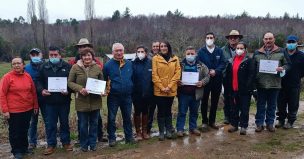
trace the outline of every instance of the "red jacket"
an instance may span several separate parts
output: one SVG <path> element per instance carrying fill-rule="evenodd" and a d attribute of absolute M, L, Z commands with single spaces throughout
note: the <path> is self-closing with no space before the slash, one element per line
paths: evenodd
<path fill-rule="evenodd" d="M 28 111 L 32 109 L 38 109 L 38 103 L 36 91 L 33 80 L 29 74 L 25 72 L 21 74 L 17 74 L 15 71 L 11 71 L 6 74 L 3 77 L 1 81 L 0 88 L 0 107 L 3 113 L 9 112 L 10 113 L 17 113 L 24 112 Z"/>

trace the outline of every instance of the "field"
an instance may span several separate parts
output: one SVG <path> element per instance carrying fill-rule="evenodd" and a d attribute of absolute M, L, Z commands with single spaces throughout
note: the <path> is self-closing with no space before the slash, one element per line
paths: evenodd
<path fill-rule="evenodd" d="M 200 137 L 189 136 L 183 139 L 179 139 L 165 142 L 158 142 L 157 136 L 147 141 L 134 145 L 127 145 L 120 143 L 116 148 L 110 148 L 104 143 L 98 143 L 98 152 L 82 153 L 79 150 L 79 145 L 75 144 L 75 150 L 71 153 L 67 153 L 59 148 L 51 158 L 125 158 L 127 154 L 128 158 L 228 158 L 287 158 L 291 157 L 300 158 L 304 155 L 303 149 L 304 145 L 304 131 L 300 128 L 302 123 L 304 122 L 304 113 L 303 111 L 304 103 L 301 103 L 299 114 L 299 118 L 296 124 L 297 128 L 289 131 L 279 129 L 274 135 L 266 132 L 259 135 L 254 132 L 254 115 L 256 111 L 255 102 L 252 102 L 250 112 L 250 124 L 248 132 L 248 136 L 244 137 L 238 135 L 238 133 L 232 134 L 227 133 L 228 127 L 223 125 L 222 124 L 224 116 L 222 106 L 223 104 L 221 96 L 216 122 L 223 127 L 218 131 L 212 131 L 204 134 Z M 10 154 L 9 152 L 7 124 L 0 115 L 0 144 L 3 145 L 0 149 L 0 158 L 9 158 Z M 74 144 L 77 140 L 77 118 L 74 105 L 73 94 L 70 110 L 70 118 L 71 138 Z M 44 141 L 45 135 L 43 122 L 40 115 L 38 132 L 40 141 Z M 117 117 L 117 135 L 123 137 L 122 120 L 120 112 Z M 102 107 L 102 115 L 105 127 L 106 126 L 107 116 L 106 98 L 103 98 Z M 10 68 L 10 63 L 0 63 L 0 76 L 2 77 Z M 35 154 L 32 158 L 47 158 L 42 155 L 45 145 L 40 145 L 38 149 L 35 150 Z M 175 100 L 173 107 L 173 122 L 175 127 L 177 112 L 177 100 Z M 199 113 L 198 125 L 201 126 L 201 114 Z M 155 121 L 153 130 L 157 130 L 157 125 Z M 302 101 L 304 98 L 304 94 L 302 91 L 301 96 Z M 188 157 L 180 157 L 185 155 Z M 186 122 L 188 123 L 188 118 Z"/>

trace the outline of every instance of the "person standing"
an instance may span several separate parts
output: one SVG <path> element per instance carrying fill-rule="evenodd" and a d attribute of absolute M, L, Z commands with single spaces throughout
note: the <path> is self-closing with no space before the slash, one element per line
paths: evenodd
<path fill-rule="evenodd" d="M 289 58 L 285 54 L 283 50 L 275 44 L 275 38 L 273 33 L 269 32 L 264 34 L 263 39 L 264 45 L 260 49 L 256 50 L 253 56 L 253 60 L 255 68 L 256 77 L 257 99 L 257 111 L 255 117 L 256 128 L 255 131 L 258 132 L 262 132 L 264 129 L 264 121 L 266 124 L 266 129 L 270 132 L 275 132 L 274 123 L 276 107 L 277 107 L 277 99 L 279 91 L 281 87 L 281 77 L 284 71 L 287 71 L 289 67 Z M 278 62 L 278 67 L 274 68 L 277 72 L 276 74 L 270 73 L 265 73 L 260 70 L 261 66 L 260 67 L 261 62 L 267 62 L 267 60 L 270 60 Z"/>
<path fill-rule="evenodd" d="M 222 73 L 226 66 L 225 59 L 222 49 L 221 49 L 214 44 L 215 40 L 215 36 L 214 33 L 210 32 L 205 35 L 205 37 L 206 45 L 199 50 L 198 55 L 198 59 L 207 66 L 209 70 L 210 80 L 208 84 L 204 87 L 204 94 L 201 103 L 202 123 L 202 131 L 204 132 L 208 131 L 208 124 L 211 128 L 215 129 L 218 129 L 218 127 L 215 123 L 216 115 L 220 93 L 221 93 L 223 77 L 223 73 Z M 211 105 L 209 115 L 209 120 L 207 115 L 208 109 L 208 103 L 210 92 L 211 94 Z"/>
<path fill-rule="evenodd" d="M 120 43 L 113 43 L 112 50 L 113 58 L 108 61 L 105 65 L 103 72 L 104 78 L 107 83 L 107 88 L 108 94 L 107 98 L 108 114 L 108 129 L 107 127 L 109 142 L 109 146 L 112 147 L 116 146 L 116 134 L 115 136 L 116 128 L 116 124 L 115 124 L 117 112 L 119 107 L 121 111 L 123 120 L 123 125 L 125 137 L 125 144 L 134 144 L 135 142 L 133 137 L 131 116 L 132 108 L 132 100 L 131 95 L 133 88 L 132 75 L 133 77 L 132 63 L 128 60 L 124 59 L 124 46 Z"/>
<path fill-rule="evenodd" d="M 159 137 L 159 141 L 163 141 L 165 138 L 164 132 L 166 128 L 166 138 L 171 139 L 173 138 L 172 129 L 172 106 L 174 98 L 177 94 L 177 83 L 180 79 L 181 73 L 180 63 L 178 57 L 173 54 L 171 46 L 168 42 L 160 42 L 160 53 L 153 57 L 152 62 L 152 80 L 154 84 L 154 93 L 158 111 L 158 117 Z"/>
<path fill-rule="evenodd" d="M 133 83 L 134 85 L 133 90 L 132 97 L 134 108 L 134 123 L 136 131 L 136 138 L 137 140 L 148 139 L 149 135 L 147 131 L 148 121 L 148 111 L 151 101 L 152 103 L 153 98 L 153 94 L 152 71 L 152 61 L 147 56 L 148 49 L 146 47 L 142 46 L 138 46 L 136 52 L 136 57 L 132 64 L 133 68 Z"/>
<path fill-rule="evenodd" d="M 48 145 L 44 152 L 44 155 L 49 155 L 54 153 L 57 143 L 57 124 L 59 118 L 60 126 L 60 139 L 64 149 L 67 151 L 71 151 L 74 149 L 70 143 L 69 116 L 70 111 L 71 91 L 67 90 L 68 91 L 56 92 L 49 92 L 48 87 L 49 83 L 48 82 L 49 77 L 63 77 L 67 78 L 69 74 L 71 67 L 69 64 L 61 59 L 61 53 L 59 48 L 55 46 L 49 46 L 49 60 L 41 66 L 37 89 L 42 95 L 45 99 L 45 110 L 47 123 L 46 127 L 47 143 Z"/>
<path fill-rule="evenodd" d="M 76 56 L 74 58 L 70 58 L 69 60 L 69 64 L 72 65 L 76 64 L 79 59 L 80 61 L 80 52 L 82 52 L 82 50 L 90 48 L 93 49 L 93 45 L 91 44 L 87 38 L 81 38 L 77 44 L 74 46 L 76 47 L 78 52 Z M 102 142 L 106 142 L 108 141 L 106 137 L 102 137 L 104 136 L 103 127 L 103 122 L 101 116 L 99 116 L 98 119 L 98 132 L 97 137 L 98 135 L 98 141 Z M 103 65 L 97 57 L 94 57 L 94 61 L 100 68 L 102 71 Z M 78 127 L 78 132 L 80 132 L 79 128 Z M 80 125 L 79 122 L 78 125 Z"/>
<path fill-rule="evenodd" d="M 31 152 L 28 149 L 28 138 L 27 136 L 31 118 L 32 114 L 38 114 L 38 103 L 35 85 L 30 75 L 24 71 L 24 61 L 20 58 L 13 58 L 11 63 L 12 67 L 12 70 L 4 75 L 1 80 L 0 99 L 0 103 L 1 111 L 4 117 L 8 121 L 9 129 L 9 140 L 11 147 L 11 152 L 16 159 L 21 159 L 26 154 Z"/>
<path fill-rule="evenodd" d="M 181 68 L 182 72 L 194 72 L 198 73 L 197 83 L 188 84 L 181 81 L 178 90 L 178 113 L 176 125 L 177 133 L 177 137 L 184 137 L 184 129 L 186 117 L 187 112 L 189 107 L 189 132 L 195 135 L 200 136 L 200 132 L 197 128 L 198 108 L 199 108 L 200 100 L 202 99 L 204 91 L 204 87 L 209 81 L 209 71 L 206 65 L 197 60 L 197 54 L 194 47 L 188 46 L 185 51 L 185 57 L 181 64 Z"/>
<path fill-rule="evenodd" d="M 304 53 L 300 51 L 297 49 L 298 41 L 299 40 L 297 36 L 293 35 L 290 35 L 287 37 L 285 53 L 289 56 L 291 63 L 290 68 L 287 72 L 286 70 L 286 74 L 282 79 L 282 88 L 279 93 L 278 98 L 278 105 L 277 118 L 279 122 L 276 126 L 277 128 L 282 127 L 285 129 L 289 129 L 293 127 L 293 125 L 297 118 L 297 114 L 299 106 L 299 100 L 301 83 L 301 79 L 304 75 Z M 287 117 L 287 122 L 285 121 L 286 119 Z"/>
<path fill-rule="evenodd" d="M 254 70 L 253 66 L 252 58 L 249 57 L 247 53 L 247 47 L 245 43 L 239 42 L 236 47 L 236 54 L 233 59 L 232 63 L 229 63 L 227 67 L 226 74 L 228 82 L 226 83 L 230 85 L 232 91 L 230 96 L 231 106 L 231 111 L 230 120 L 231 126 L 228 130 L 228 132 L 233 132 L 238 131 L 239 126 L 241 127 L 240 134 L 242 135 L 246 135 L 249 119 L 249 111 L 252 89 L 253 91 Z"/>
<path fill-rule="evenodd" d="M 70 72 L 68 80 L 68 85 L 72 90 L 76 92 L 75 108 L 76 108 L 79 124 L 78 126 L 80 130 L 79 135 L 80 133 L 80 144 L 82 152 L 87 152 L 89 146 L 91 151 L 96 151 L 97 147 L 96 148 L 97 135 L 98 117 L 101 116 L 100 113 L 101 104 L 102 104 L 101 94 L 99 95 L 89 93 L 87 89 L 85 88 L 88 78 L 91 78 L 101 80 L 103 79 L 102 72 L 98 65 L 94 62 L 94 51 L 90 48 L 86 48 L 80 52 L 80 60 L 78 60 L 76 64 L 74 64 Z"/>
<path fill-rule="evenodd" d="M 148 131 L 147 129 L 149 136 L 151 133 L 151 131 L 154 119 L 154 116 L 156 108 L 156 103 L 154 99 L 154 94 L 152 98 L 152 100 L 149 107 L 148 114 Z M 153 57 L 159 53 L 159 43 L 160 42 L 156 41 L 152 43 L 152 47 L 151 52 L 147 55 L 148 59 L 152 60 Z"/>
<path fill-rule="evenodd" d="M 225 36 L 228 41 L 228 43 L 223 47 L 222 48 L 223 52 L 226 62 L 226 66 L 225 70 L 223 74 L 223 78 L 224 96 L 224 124 L 228 124 L 230 123 L 231 109 L 231 101 L 228 101 L 231 99 L 232 91 L 230 88 L 231 88 L 231 84 L 226 81 L 230 81 L 229 80 L 226 75 L 226 70 L 228 66 L 232 61 L 232 60 L 236 54 L 236 47 L 239 42 L 243 37 L 244 36 L 240 34 L 239 31 L 235 30 L 231 30 L 229 34 L 230 35 Z"/>
<path fill-rule="evenodd" d="M 43 55 L 40 49 L 36 48 L 32 48 L 34 49 L 31 49 L 29 54 L 31 59 L 29 64 L 25 65 L 25 66 L 24 70 L 28 73 L 29 73 L 34 82 L 35 86 L 37 85 L 38 81 L 37 81 L 39 74 L 39 70 L 40 66 L 44 63 Z M 35 149 L 37 145 L 37 128 L 39 112 L 37 114 L 33 114 L 31 118 L 29 130 L 28 134 L 29 142 L 29 149 Z M 44 99 L 41 93 L 37 92 L 38 103 L 43 120 L 45 124 L 45 129 L 46 127 L 46 121 L 45 110 Z"/>

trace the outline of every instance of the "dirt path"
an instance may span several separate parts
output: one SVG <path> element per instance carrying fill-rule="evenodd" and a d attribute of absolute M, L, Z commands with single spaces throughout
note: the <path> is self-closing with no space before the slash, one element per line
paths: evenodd
<path fill-rule="evenodd" d="M 148 159 L 160 158 L 158 159 L 167 158 L 184 159 L 201 158 L 237 159 L 248 158 L 274 158 L 278 159 L 293 158 L 297 158 L 299 159 L 304 158 L 304 131 L 300 128 L 304 121 L 304 102 L 300 102 L 299 114 L 301 114 L 298 121 L 295 124 L 295 128 L 289 130 L 277 129 L 276 133 L 270 133 L 266 131 L 258 134 L 254 132 L 255 125 L 254 124 L 254 114 L 250 113 L 250 123 L 246 136 L 240 136 L 239 132 L 231 134 L 227 132 L 228 126 L 223 126 L 219 131 L 211 131 L 207 133 L 203 133 L 200 137 L 188 136 L 181 139 L 172 140 L 168 140 L 161 142 L 157 141 L 157 138 L 142 142 L 136 146 L 125 149 L 123 144 L 117 147 L 119 148 L 110 148 L 105 144 L 99 144 L 99 149 L 95 152 L 81 153 L 77 147 L 74 152 L 68 153 L 59 150 L 53 155 L 46 157 L 42 155 L 43 149 L 38 149 L 33 156 L 27 158 L 89 158 L 93 159 L 106 158 L 131 158 L 140 159 L 144 158 Z M 0 146 L 0 158 L 11 158 L 9 143 Z"/>

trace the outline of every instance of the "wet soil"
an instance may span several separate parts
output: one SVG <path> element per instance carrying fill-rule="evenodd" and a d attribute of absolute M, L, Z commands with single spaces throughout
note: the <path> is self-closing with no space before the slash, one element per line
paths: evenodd
<path fill-rule="evenodd" d="M 73 152 L 66 152 L 60 148 L 57 148 L 56 153 L 49 156 L 43 156 L 43 148 L 46 143 L 42 141 L 39 148 L 35 150 L 35 154 L 27 157 L 28 158 L 78 158 L 103 159 L 114 158 L 121 159 L 119 158 L 152 159 L 156 158 L 161 159 L 165 158 L 184 159 L 214 159 L 231 159 L 272 158 L 280 159 L 291 158 L 300 159 L 304 158 L 304 131 L 301 127 L 304 121 L 304 102 L 300 102 L 299 117 L 293 129 L 286 130 L 278 128 L 274 134 L 265 130 L 259 134 L 254 131 L 254 114 L 250 113 L 250 122 L 249 127 L 245 136 L 239 134 L 239 131 L 234 133 L 228 133 L 227 131 L 230 125 L 224 125 L 218 130 L 210 130 L 209 132 L 203 133 L 199 137 L 190 135 L 173 140 L 158 141 L 156 134 L 154 134 L 155 137 L 149 140 L 141 142 L 136 145 L 130 145 L 120 144 L 114 148 L 109 148 L 106 143 L 98 143 L 98 150 L 95 152 L 81 152 L 76 146 Z M 0 158 L 12 158 L 12 156 L 9 152 L 11 147 L 6 143 L 0 145 Z"/>

